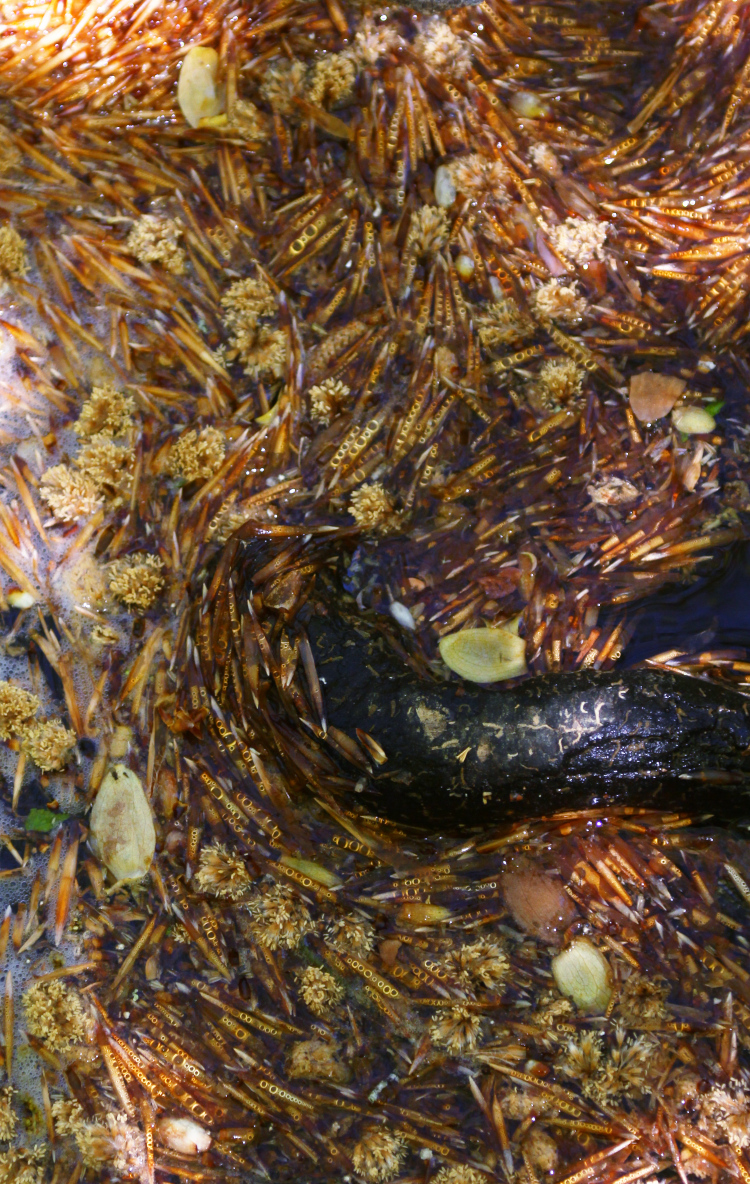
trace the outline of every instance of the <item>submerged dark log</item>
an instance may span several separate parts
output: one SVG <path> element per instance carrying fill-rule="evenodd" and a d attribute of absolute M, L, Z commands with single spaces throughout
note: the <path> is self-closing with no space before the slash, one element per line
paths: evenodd
<path fill-rule="evenodd" d="M 481 687 L 420 679 L 398 660 L 381 637 L 355 621 L 330 616 L 313 618 L 308 626 L 319 674 L 324 683 L 329 722 L 353 735 L 356 728 L 364 729 L 382 745 L 388 759 L 372 776 L 366 792 L 378 814 L 417 824 L 472 823 L 607 804 L 689 809 L 706 808 L 722 818 L 750 814 L 750 698 L 710 682 L 645 669 L 544 675 L 510 687 Z"/>

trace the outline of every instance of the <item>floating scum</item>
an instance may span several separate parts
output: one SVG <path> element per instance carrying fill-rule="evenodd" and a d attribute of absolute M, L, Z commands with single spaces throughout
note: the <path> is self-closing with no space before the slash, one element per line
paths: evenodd
<path fill-rule="evenodd" d="M 485 3 L 442 12 L 326 3 L 66 3 L 5 3 L 0 13 L 0 505 L 1 973 L 0 1184 L 247 1180 L 562 1184 L 750 1180 L 749 854 L 741 829 L 715 826 L 741 811 L 747 746 L 747 655 L 741 649 L 654 655 L 648 671 L 620 669 L 636 614 L 657 589 L 707 573 L 747 528 L 747 5 L 735 0 L 678 0 L 677 4 Z M 519 727 L 490 742 L 463 732 L 521 709 L 537 764 L 517 760 Z"/>

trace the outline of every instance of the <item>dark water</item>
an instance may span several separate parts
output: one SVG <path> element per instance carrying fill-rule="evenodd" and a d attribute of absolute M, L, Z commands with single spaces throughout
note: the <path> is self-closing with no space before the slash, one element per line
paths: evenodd
<path fill-rule="evenodd" d="M 642 607 L 633 611 L 635 629 L 624 656 L 623 665 L 629 666 L 670 649 L 679 649 L 691 653 L 707 649 L 750 648 L 750 543 L 744 542 L 731 547 L 717 558 L 710 571 L 687 587 L 670 588 L 656 594 Z"/>

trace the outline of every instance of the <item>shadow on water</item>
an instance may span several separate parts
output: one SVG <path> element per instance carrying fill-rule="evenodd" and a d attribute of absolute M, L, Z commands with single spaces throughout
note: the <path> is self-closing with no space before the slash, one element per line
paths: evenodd
<path fill-rule="evenodd" d="M 710 573 L 700 577 L 687 587 L 665 589 L 649 599 L 648 604 L 634 614 L 635 626 L 621 665 L 631 666 L 670 649 L 677 649 L 692 653 L 704 650 L 740 647 L 750 649 L 750 541 L 732 546 L 712 567 Z"/>

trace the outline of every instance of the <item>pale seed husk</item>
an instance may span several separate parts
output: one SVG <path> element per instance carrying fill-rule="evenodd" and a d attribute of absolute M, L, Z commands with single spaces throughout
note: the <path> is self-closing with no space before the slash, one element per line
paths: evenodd
<path fill-rule="evenodd" d="M 577 938 L 551 961 L 551 968 L 554 979 L 560 993 L 571 999 L 579 1011 L 589 1014 L 603 1014 L 612 996 L 612 976 L 608 961 L 592 942 L 585 938 Z"/>
<path fill-rule="evenodd" d="M 511 628 L 479 628 L 465 630 L 443 637 L 439 643 L 440 654 L 445 664 L 455 673 L 466 680 L 478 683 L 492 683 L 517 677 L 526 672 L 525 643 Z"/>
<path fill-rule="evenodd" d="M 117 882 L 141 879 L 147 874 L 154 855 L 156 838 L 151 808 L 139 778 L 125 764 L 115 764 L 108 771 L 103 779 L 93 807 L 90 819 L 90 843 L 95 853 Z"/>
<path fill-rule="evenodd" d="M 712 415 L 702 407 L 687 407 L 673 411 L 672 421 L 675 428 L 682 433 L 688 435 L 700 435 L 712 432 L 715 428 L 715 421 Z"/>
<path fill-rule="evenodd" d="M 165 1116 L 158 1121 L 157 1130 L 161 1141 L 168 1147 L 184 1155 L 195 1156 L 209 1148 L 212 1141 L 211 1136 L 207 1130 L 192 1120 L 187 1118 L 174 1116 Z"/>
<path fill-rule="evenodd" d="M 217 82 L 219 59 L 218 53 L 214 49 L 207 47 L 192 47 L 185 56 L 180 72 L 178 86 L 178 100 L 181 111 L 191 127 L 198 127 L 201 120 L 214 118 L 224 110 L 224 99 Z"/>

